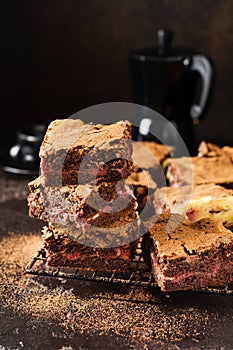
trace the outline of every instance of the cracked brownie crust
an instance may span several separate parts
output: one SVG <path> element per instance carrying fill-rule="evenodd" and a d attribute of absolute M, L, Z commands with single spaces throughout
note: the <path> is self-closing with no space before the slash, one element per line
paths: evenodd
<path fill-rule="evenodd" d="M 150 263 L 153 275 L 162 291 L 187 290 L 193 290 L 204 287 L 217 286 L 222 286 L 233 281 L 233 233 L 225 228 L 222 224 L 210 219 L 203 219 L 193 224 L 182 221 L 180 215 L 163 215 L 159 216 L 158 221 L 150 229 L 148 234 L 144 236 L 144 253 L 147 257 L 146 260 Z M 170 225 L 175 224 L 178 219 L 180 223 L 176 226 L 174 230 L 168 230 L 168 224 L 170 218 Z M 147 253 L 148 249 L 151 252 L 149 257 Z"/>

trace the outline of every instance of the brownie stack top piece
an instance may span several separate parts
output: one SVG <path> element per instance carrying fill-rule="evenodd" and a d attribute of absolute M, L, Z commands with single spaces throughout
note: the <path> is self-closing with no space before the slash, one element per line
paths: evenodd
<path fill-rule="evenodd" d="M 95 125 L 91 123 L 85 124 L 82 120 L 76 119 L 58 119 L 51 122 L 48 128 L 40 148 L 39 157 L 45 157 L 46 155 L 53 154 L 62 150 L 74 149 L 77 147 L 87 147 L 91 148 L 95 147 L 98 143 L 106 141 L 108 139 L 132 139 L 131 130 L 131 124 L 127 121 L 121 121 L 114 124 L 105 125 L 101 124 Z"/>
<path fill-rule="evenodd" d="M 132 147 L 129 141 L 132 137 L 131 128 L 131 124 L 127 121 L 121 121 L 117 123 L 108 125 L 96 124 L 85 124 L 80 120 L 67 119 L 63 120 L 56 120 L 50 123 L 40 148 L 39 154 L 41 161 L 41 174 L 44 178 L 47 185 L 55 185 L 78 184 L 81 182 L 94 182 L 98 179 L 106 181 L 117 181 L 120 179 L 128 177 L 131 171 L 131 161 Z"/>

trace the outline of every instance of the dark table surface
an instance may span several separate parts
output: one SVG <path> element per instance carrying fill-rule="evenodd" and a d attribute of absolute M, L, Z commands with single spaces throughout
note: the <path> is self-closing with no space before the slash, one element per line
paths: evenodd
<path fill-rule="evenodd" d="M 42 245 L 41 228 L 46 224 L 29 217 L 26 199 L 27 193 L 27 183 L 34 177 L 9 174 L 0 171 L 0 204 L 1 208 L 0 247 L 0 349 L 84 350 L 91 349 L 157 349 L 172 350 L 187 349 L 191 350 L 205 349 L 228 350 L 233 349 L 233 296 L 194 292 L 161 293 L 158 288 L 146 288 L 130 286 L 113 285 L 105 283 L 78 281 L 35 276 L 25 274 L 25 267 L 32 257 Z"/>

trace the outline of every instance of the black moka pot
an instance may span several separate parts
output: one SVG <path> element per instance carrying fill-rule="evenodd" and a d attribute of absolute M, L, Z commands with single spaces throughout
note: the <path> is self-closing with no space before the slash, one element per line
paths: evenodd
<path fill-rule="evenodd" d="M 173 35 L 171 30 L 160 29 L 157 33 L 157 46 L 137 49 L 130 52 L 130 70 L 132 85 L 133 102 L 145 106 L 149 107 L 159 113 L 175 125 L 180 135 L 183 139 L 189 151 L 193 154 L 194 148 L 194 125 L 204 116 L 209 98 L 212 79 L 212 64 L 209 59 L 205 56 L 195 53 L 190 50 L 181 48 L 175 48 L 171 47 Z"/>

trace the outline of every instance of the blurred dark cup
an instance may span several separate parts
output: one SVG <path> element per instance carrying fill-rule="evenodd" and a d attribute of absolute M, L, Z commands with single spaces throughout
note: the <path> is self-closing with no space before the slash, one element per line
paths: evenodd
<path fill-rule="evenodd" d="M 35 124 L 18 130 L 16 133 L 16 137 L 15 141 L 9 148 L 7 159 L 7 165 L 6 170 L 18 173 L 39 173 L 39 168 L 40 162 L 39 155 L 39 151 L 46 129 L 46 125 L 42 124 Z"/>

